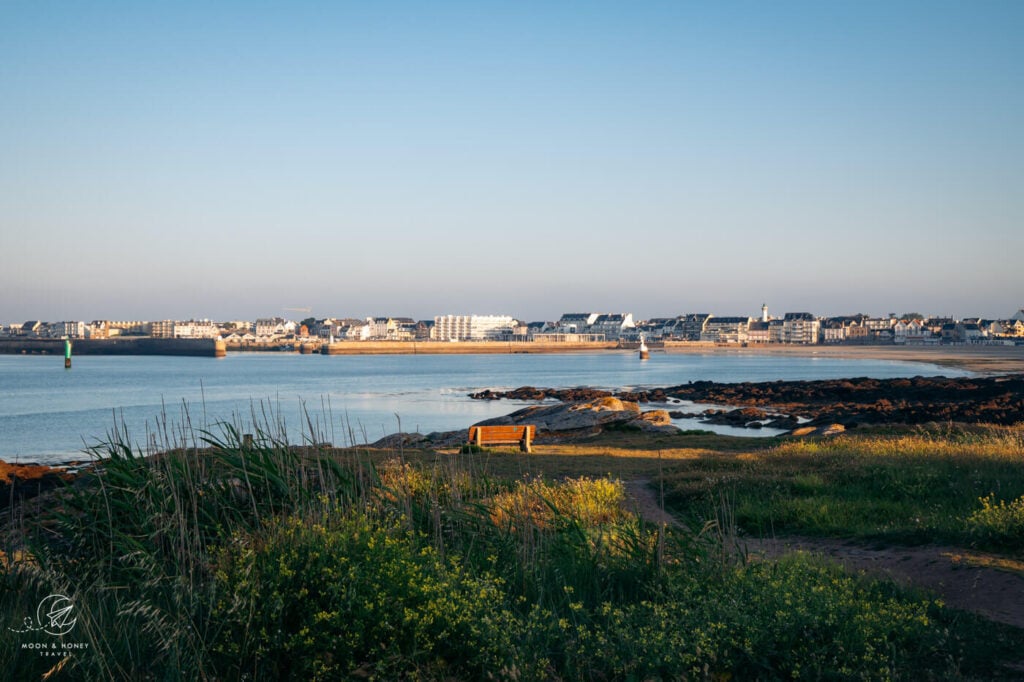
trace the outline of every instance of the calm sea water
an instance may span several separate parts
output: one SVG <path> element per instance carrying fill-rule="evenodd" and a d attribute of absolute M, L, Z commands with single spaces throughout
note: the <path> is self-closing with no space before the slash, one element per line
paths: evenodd
<path fill-rule="evenodd" d="M 230 421 L 251 429 L 254 413 L 285 421 L 289 440 L 300 443 L 308 433 L 306 413 L 319 437 L 338 444 L 365 443 L 400 430 L 427 432 L 463 429 L 478 421 L 518 410 L 522 402 L 469 400 L 467 393 L 485 388 L 504 389 L 522 386 L 623 388 L 669 386 L 695 380 L 742 381 L 931 375 L 961 376 L 969 373 L 920 363 L 747 355 L 654 354 L 649 362 L 640 363 L 633 352 L 551 355 L 509 355 L 305 356 L 293 354 L 232 354 L 223 359 L 146 356 L 78 356 L 72 370 L 65 370 L 60 356 L 0 356 L 0 459 L 51 462 L 70 460 L 101 440 L 118 424 L 127 427 L 131 440 L 146 444 L 148 435 L 163 430 L 164 419 L 174 429 L 189 421 L 195 428 L 215 428 L 217 421 Z"/>

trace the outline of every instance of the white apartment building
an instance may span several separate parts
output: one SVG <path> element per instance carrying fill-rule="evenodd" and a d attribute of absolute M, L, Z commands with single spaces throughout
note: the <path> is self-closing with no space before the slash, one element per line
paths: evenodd
<path fill-rule="evenodd" d="M 412 329 L 416 322 L 409 317 L 366 317 L 367 330 L 365 340 L 408 340 L 412 338 Z"/>
<path fill-rule="evenodd" d="M 918 344 L 927 342 L 932 336 L 930 331 L 926 328 L 921 320 L 911 319 L 913 320 L 899 320 L 893 327 L 894 339 L 894 343 L 899 344 Z"/>
<path fill-rule="evenodd" d="M 828 344 L 843 343 L 848 337 L 849 326 L 843 322 L 827 321 L 821 328 L 823 343 Z"/>
<path fill-rule="evenodd" d="M 474 341 L 500 339 L 512 335 L 518 324 L 517 320 L 511 316 L 503 315 L 446 315 L 435 317 L 431 338 L 440 341 Z"/>
<path fill-rule="evenodd" d="M 296 327 L 296 323 L 279 317 L 261 318 L 256 320 L 255 327 L 255 333 L 256 337 L 262 339 L 286 336 L 295 332 Z"/>
<path fill-rule="evenodd" d="M 172 320 L 162 320 L 160 321 L 155 321 L 151 323 L 151 336 L 158 338 L 173 338 L 176 321 Z"/>
<path fill-rule="evenodd" d="M 748 341 L 749 326 L 751 322 L 751 317 L 725 316 L 727 317 L 713 317 L 708 319 L 700 336 L 700 340 L 704 342 L 721 343 L 744 343 Z"/>
<path fill-rule="evenodd" d="M 554 331 L 561 334 L 579 334 L 588 333 L 592 324 L 595 322 L 600 315 L 599 313 L 568 313 L 562 315 L 556 325 Z"/>
<path fill-rule="evenodd" d="M 365 341 L 370 340 L 372 327 L 371 323 L 361 322 L 351 322 L 338 328 L 339 338 L 343 337 L 348 340 L 353 341 Z"/>
<path fill-rule="evenodd" d="M 64 321 L 49 324 L 49 336 L 56 338 L 84 338 L 86 334 L 86 325 L 84 321 Z"/>
<path fill-rule="evenodd" d="M 603 314 L 598 316 L 589 327 L 588 331 L 592 334 L 603 334 L 607 340 L 617 340 L 626 332 L 635 328 L 635 324 L 631 313 L 624 314 Z"/>
<path fill-rule="evenodd" d="M 819 344 L 820 322 L 812 313 L 799 312 L 797 313 L 786 313 L 783 320 L 782 331 L 782 342 L 794 344 Z"/>
<path fill-rule="evenodd" d="M 394 329 L 394 325 L 389 324 L 391 318 L 383 317 L 367 317 L 365 326 L 367 330 L 361 334 L 367 340 L 379 340 L 386 339 L 390 330 Z"/>
<path fill-rule="evenodd" d="M 759 319 L 751 321 L 748 327 L 748 334 L 747 339 L 748 343 L 770 343 L 770 324 L 768 320 Z"/>
<path fill-rule="evenodd" d="M 220 329 L 216 324 L 209 320 L 190 320 L 188 321 L 176 321 L 174 325 L 173 338 L 186 339 L 203 339 L 218 338 L 220 335 Z"/>
<path fill-rule="evenodd" d="M 898 320 L 894 318 L 868 318 L 863 321 L 862 325 L 871 332 L 889 331 L 894 327 Z"/>
<path fill-rule="evenodd" d="M 141 336 L 150 335 L 151 331 L 151 323 L 147 321 L 137 320 L 107 320 L 107 326 L 111 336 L 122 335 L 132 335 Z"/>

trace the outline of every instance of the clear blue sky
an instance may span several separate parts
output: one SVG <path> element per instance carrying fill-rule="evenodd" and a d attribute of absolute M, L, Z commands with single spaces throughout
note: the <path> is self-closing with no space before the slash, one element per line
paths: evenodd
<path fill-rule="evenodd" d="M 805 310 L 820 314 L 909 312 L 1009 317 L 1024 300 L 1024 2 L 858 1 L 770 2 L 64 2 L 0 0 L 0 322 L 67 319 L 254 318 L 310 305 L 315 315 L 505 314 L 547 320 L 569 311 L 631 311 L 640 318 L 706 310 L 720 315 Z"/>

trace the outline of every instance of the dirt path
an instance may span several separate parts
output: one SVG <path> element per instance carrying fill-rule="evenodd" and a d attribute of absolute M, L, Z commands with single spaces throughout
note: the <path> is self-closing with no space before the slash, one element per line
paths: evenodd
<path fill-rule="evenodd" d="M 663 508 L 659 501 L 659 495 L 647 479 L 624 481 L 627 497 L 626 507 L 647 521 L 658 524 L 664 524 L 676 527 L 680 526 L 679 522 Z"/>
<path fill-rule="evenodd" d="M 750 556 L 773 558 L 794 551 L 802 550 L 829 557 L 849 569 L 887 577 L 899 584 L 927 589 L 938 595 L 947 606 L 976 613 L 994 621 L 1024 628 L 1024 563 L 970 550 L 937 546 L 876 548 L 850 541 L 816 538 L 783 537 L 771 539 L 747 539 L 743 541 Z M 659 505 L 658 494 L 645 479 L 625 482 L 628 500 L 626 505 L 648 521 L 678 526 L 678 522 Z"/>

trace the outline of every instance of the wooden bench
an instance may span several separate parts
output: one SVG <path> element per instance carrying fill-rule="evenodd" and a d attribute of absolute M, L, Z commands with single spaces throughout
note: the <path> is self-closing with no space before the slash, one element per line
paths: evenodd
<path fill-rule="evenodd" d="M 535 436 L 536 430 L 535 425 L 523 425 L 519 426 L 507 425 L 497 426 L 472 426 L 469 430 L 469 442 L 480 447 L 491 444 L 519 444 L 521 452 L 531 453 L 531 444 Z"/>

